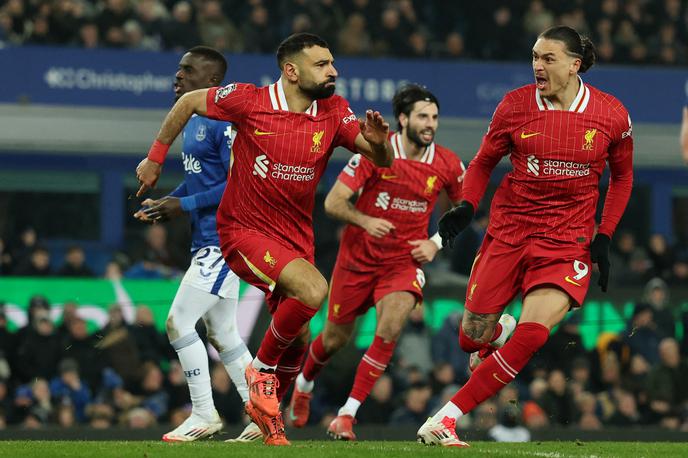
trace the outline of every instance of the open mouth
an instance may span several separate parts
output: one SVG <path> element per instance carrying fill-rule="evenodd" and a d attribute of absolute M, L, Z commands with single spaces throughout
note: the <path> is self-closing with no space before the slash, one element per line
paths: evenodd
<path fill-rule="evenodd" d="M 430 129 L 425 129 L 420 132 L 420 136 L 422 140 L 426 142 L 430 142 L 433 140 L 434 136 L 434 132 Z"/>
<path fill-rule="evenodd" d="M 178 94 L 182 92 L 182 86 L 177 83 L 175 83 L 174 86 L 174 90 L 175 94 Z"/>
<path fill-rule="evenodd" d="M 538 76 L 536 75 L 535 77 L 537 89 L 542 90 L 546 88 L 548 81 L 546 77 L 542 76 Z"/>

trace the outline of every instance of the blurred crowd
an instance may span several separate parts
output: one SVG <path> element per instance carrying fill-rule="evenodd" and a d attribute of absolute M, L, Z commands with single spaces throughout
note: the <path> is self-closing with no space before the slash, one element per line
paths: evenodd
<path fill-rule="evenodd" d="M 434 0 L 45 0 L 0 0 L 0 43 L 25 44 L 142 49 L 147 50 L 184 50 L 201 43 L 229 52 L 274 53 L 279 42 L 291 33 L 307 31 L 318 33 L 328 41 L 336 55 L 490 59 L 495 60 L 527 60 L 535 37 L 547 27 L 557 24 L 569 25 L 594 39 L 603 62 L 644 64 L 683 65 L 687 63 L 686 35 L 687 31 L 686 0 L 610 0 L 590 1 L 524 0 L 467 2 Z"/>
<path fill-rule="evenodd" d="M 116 425 L 132 428 L 146 428 L 158 424 L 179 424 L 190 412 L 190 402 L 183 372 L 165 336 L 157 330 L 149 307 L 140 304 L 130 315 L 118 304 L 110 305 L 107 324 L 91 333 L 77 303 L 67 303 L 52 309 L 47 298 L 34 295 L 28 305 L 28 324 L 10 332 L 4 307 L 0 303 L 0 428 L 12 424 L 24 428 L 38 428 L 48 425 L 67 427 L 79 424 L 101 429 Z M 459 426 L 489 431 L 495 440 L 527 440 L 532 430 L 548 427 L 575 427 L 594 430 L 609 426 L 634 426 L 651 425 L 688 432 L 688 337 L 676 332 L 678 321 L 688 330 L 688 312 L 681 312 L 672 302 L 667 285 L 659 278 L 648 281 L 642 300 L 638 300 L 622 332 L 600 334 L 592 352 L 585 349 L 581 336 L 581 312 L 573 312 L 515 381 L 497 396 L 460 420 Z M 394 359 L 359 412 L 358 419 L 362 424 L 419 425 L 469 379 L 468 356 L 458 346 L 457 336 L 460 314 L 452 313 L 435 333 L 427 326 L 422 307 L 414 310 L 398 343 Z M 311 424 L 327 425 L 346 398 L 355 369 L 363 353 L 352 345 L 334 359 L 317 381 L 312 404 Z M 245 422 L 242 403 L 221 363 L 211 360 L 213 396 L 221 416 L 231 425 Z"/>
<path fill-rule="evenodd" d="M 61 317 L 55 323 L 51 317 L 50 305 L 44 296 L 33 296 L 28 306 L 28 324 L 15 332 L 9 332 L 4 307 L 0 306 L 0 427 L 14 424 L 27 428 L 36 428 L 48 425 L 67 427 L 79 424 L 102 428 L 118 425 L 133 428 L 147 428 L 159 422 L 180 424 L 190 413 L 190 400 L 183 371 L 165 335 L 157 331 L 150 308 L 138 306 L 131 324 L 125 320 L 122 307 L 113 304 L 108 311 L 108 322 L 102 329 L 89 333 L 86 322 L 80 313 L 78 303 L 63 304 Z M 212 371 L 213 396 L 219 411 L 229 423 L 241 421 L 243 406 L 222 365 L 218 364 Z"/>
<path fill-rule="evenodd" d="M 178 243 L 169 239 L 167 226 L 161 225 L 151 225 L 141 227 L 140 238 L 130 244 L 130 249 L 126 251 L 103 252 L 99 248 L 92 257 L 90 265 L 85 249 L 78 243 L 71 244 L 63 248 L 56 248 L 62 255 L 58 257 L 54 256 L 46 242 L 40 239 L 36 229 L 28 227 L 21 231 L 16 239 L 7 243 L 0 236 L 0 276 L 47 277 L 51 276 L 93 278 L 97 277 L 112 278 L 151 279 L 173 278 L 181 276 L 188 267 L 190 253 L 182 247 L 188 246 L 188 239 Z"/>

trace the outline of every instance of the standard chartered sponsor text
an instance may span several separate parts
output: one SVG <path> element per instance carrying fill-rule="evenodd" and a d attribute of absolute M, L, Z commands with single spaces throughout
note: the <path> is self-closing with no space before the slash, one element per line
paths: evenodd
<path fill-rule="evenodd" d="M 107 70 L 101 72 L 88 68 L 58 67 L 51 67 L 44 75 L 45 82 L 52 88 L 91 90 L 102 90 L 131 92 L 138 95 L 144 92 L 166 92 L 170 90 L 173 81 L 172 77 L 154 74 L 147 72 L 139 74 L 115 73 Z"/>
<path fill-rule="evenodd" d="M 423 213 L 427 211 L 427 201 L 418 201 L 396 197 L 392 201 L 391 208 L 396 210 L 407 211 L 414 213 L 419 212 L 423 212 Z"/>
<path fill-rule="evenodd" d="M 273 163 L 272 168 L 271 177 L 277 179 L 288 181 L 310 181 L 314 179 L 315 171 L 314 167 L 307 167 L 299 165 L 290 165 L 279 163 Z"/>
<path fill-rule="evenodd" d="M 542 164 L 543 168 L 543 175 L 552 175 L 576 177 L 581 176 L 586 176 L 590 174 L 590 163 L 580 163 L 572 161 L 548 160 L 544 160 Z"/>

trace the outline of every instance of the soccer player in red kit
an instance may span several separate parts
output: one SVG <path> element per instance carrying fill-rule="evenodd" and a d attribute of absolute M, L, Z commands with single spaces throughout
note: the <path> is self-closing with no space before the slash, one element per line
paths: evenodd
<path fill-rule="evenodd" d="M 465 168 L 455 153 L 434 143 L 439 114 L 439 103 L 434 95 L 425 88 L 417 85 L 408 85 L 397 91 L 393 99 L 393 109 L 400 130 L 391 136 L 395 159 L 391 167 L 380 168 L 358 155 L 351 158 L 325 200 L 325 209 L 329 215 L 347 223 L 332 276 L 328 306 L 328 318 L 323 331 L 312 343 L 302 373 L 297 378 L 288 415 L 295 426 L 302 427 L 308 419 L 310 400 L 315 378 L 334 353 L 346 344 L 353 331 L 356 318 L 372 307 L 377 308 L 377 325 L 374 340 L 359 364 L 349 398 L 329 426 L 328 434 L 336 439 L 355 440 L 353 425 L 356 412 L 391 359 L 396 342 L 412 308 L 421 302 L 425 277 L 420 265 L 432 261 L 442 244 L 438 234 L 434 239 L 427 239 L 429 219 L 440 191 L 444 188 L 452 202 L 458 203 L 461 197 L 461 186 Z M 362 191 L 354 206 L 349 200 L 358 191 Z"/>
<path fill-rule="evenodd" d="M 591 263 L 597 263 L 600 273 L 599 286 L 606 292 L 609 272 L 608 251 L 611 237 L 624 211 L 632 189 L 632 128 L 628 112 L 617 99 L 583 82 L 579 76 L 595 63 L 594 45 L 571 27 L 557 26 L 544 31 L 533 46 L 532 59 L 535 83 L 507 93 L 497 108 L 479 151 L 468 167 L 464 182 L 462 202 L 443 216 L 438 225 L 443 242 L 451 243 L 456 235 L 467 226 L 486 188 L 490 174 L 502 157 L 509 154 L 513 169 L 503 179 L 492 201 L 487 235 L 476 256 L 467 290 L 466 306 L 459 337 L 461 347 L 468 352 L 481 352 L 482 361 L 473 372 L 469 380 L 444 407 L 418 430 L 418 440 L 427 444 L 462 447 L 468 445 L 457 437 L 454 422 L 511 382 L 548 338 L 551 329 L 560 322 L 570 309 L 582 305 L 590 282 Z M 523 307 L 519 322 L 507 343 L 497 350 L 489 347 L 496 323 L 503 310 L 519 292 L 523 297 Z M 599 196 L 599 182 L 606 162 L 610 165 L 610 180 L 600 226 L 594 239 L 595 211 Z"/>
<path fill-rule="evenodd" d="M 282 76 L 276 83 L 261 88 L 241 83 L 190 92 L 181 97 L 167 116 L 147 158 L 137 167 L 137 176 L 142 184 L 139 194 L 156 183 L 167 148 L 193 113 L 215 119 L 231 121 L 237 131 L 229 177 L 233 184 L 225 190 L 218 211 L 217 222 L 223 256 L 234 273 L 266 292 L 273 318 L 254 360 L 245 370 L 251 398 L 246 410 L 263 432 L 269 445 L 287 445 L 278 400 L 279 379 L 285 380 L 284 387 L 298 374 L 306 345 L 296 339 L 307 331 L 307 324 L 323 302 L 327 293 L 327 283 L 313 264 L 314 249 L 313 245 L 312 212 L 316 186 L 335 147 L 342 146 L 362 154 L 378 165 L 389 166 L 393 160 L 392 147 L 388 140 L 389 126 L 378 112 L 367 112 L 365 121 L 358 121 L 345 99 L 334 94 L 337 73 L 327 43 L 318 36 L 303 33 L 290 36 L 280 44 L 276 55 Z"/>

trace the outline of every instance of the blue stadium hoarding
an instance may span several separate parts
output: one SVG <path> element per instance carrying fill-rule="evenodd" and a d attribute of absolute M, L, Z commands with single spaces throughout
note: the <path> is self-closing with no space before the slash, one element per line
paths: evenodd
<path fill-rule="evenodd" d="M 180 54 L 171 52 L 156 52 L 40 47 L 7 47 L 0 50 L 0 64 L 5 70 L 0 77 L 0 103 L 24 103 L 156 109 L 169 107 L 172 97 L 171 85 Z M 467 118 L 488 118 L 505 91 L 532 82 L 532 71 L 527 63 L 484 63 L 472 61 L 452 61 L 340 58 L 335 61 L 339 71 L 338 92 L 347 98 L 357 114 L 368 108 L 386 110 L 397 86 L 409 81 L 426 84 L 441 100 L 443 115 Z M 679 123 L 681 109 L 688 95 L 688 73 L 687 69 L 639 68 L 600 65 L 584 77 L 586 81 L 617 96 L 628 108 L 636 122 Z M 279 75 L 274 57 L 262 55 L 229 55 L 229 80 L 247 82 L 263 85 L 273 81 Z"/>

